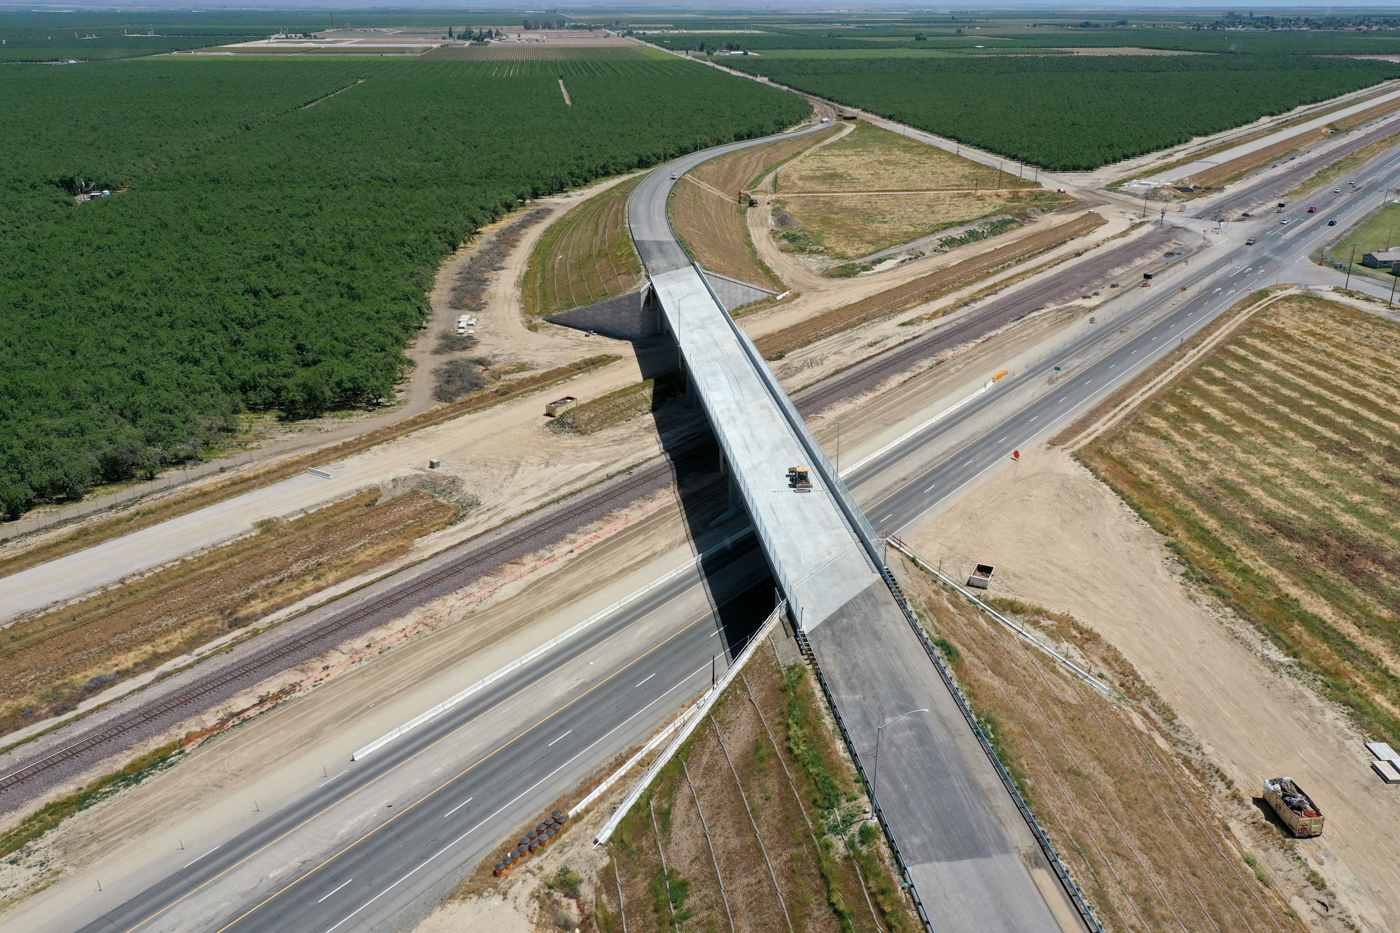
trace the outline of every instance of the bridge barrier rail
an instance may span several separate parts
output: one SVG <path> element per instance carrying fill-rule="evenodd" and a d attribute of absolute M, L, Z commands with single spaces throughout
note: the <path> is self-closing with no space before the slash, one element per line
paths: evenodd
<path fill-rule="evenodd" d="M 879 822 L 905 884 L 905 891 L 909 894 L 927 933 L 936 933 L 913 880 L 903 853 L 880 804 L 866 771 L 860 752 L 847 727 L 835 697 L 801 628 L 795 624 L 794 633 L 800 649 L 814 673 L 858 773 L 861 783 L 866 790 L 871 801 L 872 812 Z"/>
<path fill-rule="evenodd" d="M 761 626 L 749 636 L 742 649 L 725 671 L 694 705 L 687 709 L 671 728 L 679 725 L 679 732 L 672 737 L 664 750 L 647 768 L 642 777 L 616 808 L 594 839 L 595 848 L 606 843 L 646 789 L 690 736 L 710 709 L 752 657 L 758 647 L 772 632 L 787 607 L 780 601 Z M 571 815 L 580 813 L 595 802 L 598 796 L 621 777 L 623 773 L 644 756 L 654 746 L 650 744 L 626 763 L 622 768 L 582 801 L 570 810 Z"/>
<path fill-rule="evenodd" d="M 946 666 L 889 570 L 884 568 L 882 574 L 904 615 L 979 742 L 998 774 L 1003 784 L 1032 833 L 1080 918 L 1092 933 L 1104 933 L 1045 833 L 1001 761 L 962 691 Z"/>
<path fill-rule="evenodd" d="M 761 511 L 754 507 L 755 499 L 750 484 L 741 471 L 733 467 L 735 460 L 731 454 L 732 446 L 726 429 L 721 419 L 714 417 L 702 393 L 697 392 L 702 407 L 730 467 L 728 473 L 730 480 L 737 486 L 744 501 L 752 527 L 762 546 L 765 555 L 775 553 L 775 539 L 765 523 Z M 796 586 L 783 567 L 775 565 L 770 561 L 769 566 L 788 602 L 792 616 L 801 624 L 803 616 L 803 608 L 796 591 Z M 663 307 L 663 312 L 672 335 L 676 338 L 676 328 Z"/>
<path fill-rule="evenodd" d="M 885 566 L 885 544 L 840 478 L 829 459 L 808 428 L 804 420 L 749 336 L 725 310 L 723 317 L 738 340 L 748 359 L 805 451 L 811 466 L 818 474 L 826 488 L 830 490 L 846 520 L 856 535 L 877 571 Z M 692 264 L 712 298 L 723 312 L 724 306 L 708 281 L 699 265 L 692 260 Z"/>

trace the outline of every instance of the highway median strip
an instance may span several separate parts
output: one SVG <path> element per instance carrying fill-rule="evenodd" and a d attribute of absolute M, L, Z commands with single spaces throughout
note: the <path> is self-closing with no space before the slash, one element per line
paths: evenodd
<path fill-rule="evenodd" d="M 650 592 L 696 566 L 706 557 L 725 549 L 753 532 L 747 528 L 726 537 L 723 541 L 577 624 L 566 631 L 535 648 L 458 693 L 354 752 L 351 761 L 359 761 L 403 735 L 436 718 L 489 685 L 538 658 L 548 651 L 574 638 L 594 625 Z"/>

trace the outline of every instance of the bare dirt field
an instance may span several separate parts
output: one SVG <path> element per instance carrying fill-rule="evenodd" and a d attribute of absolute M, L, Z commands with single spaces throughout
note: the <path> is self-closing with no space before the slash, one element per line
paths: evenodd
<path fill-rule="evenodd" d="M 920 924 L 900 893 L 882 835 L 863 819 L 867 805 L 806 669 L 799 664 L 783 670 L 766 644 L 708 718 L 619 826 L 611 845 L 613 858 L 598 889 L 598 928 L 607 931 L 635 930 L 665 931 L 682 922 L 689 928 L 746 931 L 914 931 Z"/>
<path fill-rule="evenodd" d="M 1083 56 L 1170 56 L 1208 54 L 1206 53 L 1185 50 L 1153 49 L 1135 47 L 1065 47 L 1057 50 Z"/>
<path fill-rule="evenodd" d="M 20 853 L 0 863 L 0 910 L 8 909 L 52 883 L 60 886 L 44 896 L 63 898 L 66 884 L 90 890 L 93 878 L 119 874 L 111 860 L 140 863 L 174 842 L 172 826 L 185 825 L 184 835 L 221 833 L 243 816 L 242 797 L 254 792 L 266 810 L 303 792 L 308 776 L 319 775 L 324 764 L 344 760 L 358 745 L 429 706 L 420 696 L 449 696 L 577 622 L 569 607 L 600 609 L 656 575 L 643 569 L 657 560 L 679 561 L 678 546 L 687 557 L 687 519 L 668 492 L 576 533 L 549 553 L 529 555 L 469 589 L 451 595 L 233 699 L 190 727 L 213 730 L 186 751 L 175 766 L 76 814 Z M 230 729 L 229 713 L 247 709 L 241 728 Z M 359 735 L 346 730 L 346 722 L 360 722 Z M 710 504 L 716 512 L 724 507 L 719 499 Z M 19 818 L 11 813 L 0 830 Z M 85 778 L 60 793 L 82 787 Z"/>
<path fill-rule="evenodd" d="M 1289 916 L 1291 899 L 1322 904 L 1331 922 L 1313 922 L 1313 928 L 1341 931 L 1336 900 L 1316 875 L 1317 888 L 1307 880 L 1307 871 L 1249 801 L 1220 779 L 1218 769 L 1202 757 L 1197 739 L 1177 723 L 1176 716 L 1111 645 L 1067 615 L 1050 613 L 1008 600 L 997 605 L 1042 641 L 1096 673 L 1122 695 L 1106 697 L 909 562 L 903 562 L 904 573 L 924 611 L 926 623 L 994 746 L 1102 925 L 1113 930 L 1301 930 L 1304 926 Z"/>
<path fill-rule="evenodd" d="M 1185 184 L 1199 186 L 1204 189 L 1213 189 L 1222 187 L 1301 149 L 1328 139 L 1331 133 L 1323 129 L 1315 132 L 1290 137 L 1272 145 L 1218 165 L 1184 179 Z"/>
<path fill-rule="evenodd" d="M 542 42 L 495 43 L 484 46 L 473 44 L 442 45 L 424 54 L 423 59 L 438 60 L 536 61 L 545 60 L 632 60 L 650 57 L 649 50 L 639 46 L 632 40 L 620 37 L 585 37 L 577 39 L 550 37 Z"/>
<path fill-rule="evenodd" d="M 1069 614 L 1110 642 L 1202 742 L 1202 751 L 1247 798 L 1257 798 L 1263 778 L 1292 775 L 1318 800 L 1328 820 L 1322 838 L 1284 842 L 1322 876 L 1360 926 L 1372 933 L 1400 928 L 1400 861 L 1394 857 L 1393 840 L 1400 836 L 1400 820 L 1391 791 L 1371 773 L 1362 740 L 1342 710 L 1320 698 L 1296 664 L 1264 641 L 1203 588 L 1185 581 L 1186 570 L 1164 540 L 1066 452 L 1041 448 L 1025 452 L 1020 462 L 991 476 L 968 496 L 908 536 L 916 553 L 952 575 L 966 574 L 977 561 L 996 566 L 990 594 Z M 1290 902 L 1296 911 L 1315 910 L 1312 904 Z"/>
<path fill-rule="evenodd" d="M 252 622 L 315 591 L 333 585 L 404 553 L 417 537 L 443 527 L 459 509 L 417 491 L 380 504 L 378 490 L 369 490 L 290 521 L 269 520 L 259 532 L 66 607 L 12 625 L 0 650 L 0 735 L 41 718 L 66 713 L 85 697 Z"/>

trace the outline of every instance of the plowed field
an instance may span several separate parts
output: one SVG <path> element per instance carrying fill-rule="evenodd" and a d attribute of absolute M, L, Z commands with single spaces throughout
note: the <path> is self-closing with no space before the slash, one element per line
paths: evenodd
<path fill-rule="evenodd" d="M 1305 669 L 1324 694 L 1348 708 L 1364 731 L 1392 742 L 1400 741 L 1400 452 L 1400 388 L 1393 377 L 1400 354 L 1400 325 L 1319 299 L 1293 296 L 1268 307 L 1123 425 L 1080 451 L 1082 460 L 1173 542 L 1197 575 Z"/>

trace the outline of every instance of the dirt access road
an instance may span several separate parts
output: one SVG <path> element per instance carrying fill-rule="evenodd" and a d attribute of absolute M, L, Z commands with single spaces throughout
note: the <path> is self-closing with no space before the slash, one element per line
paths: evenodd
<path fill-rule="evenodd" d="M 565 195 L 542 199 L 482 230 L 472 241 L 442 260 L 429 298 L 433 315 L 405 349 L 408 376 L 395 388 L 397 398 L 380 411 L 340 412 L 313 419 L 263 426 L 253 451 L 238 452 L 200 464 L 196 474 L 217 482 L 219 472 L 261 467 L 282 457 L 334 444 L 413 417 L 441 404 L 433 398 L 432 370 L 450 357 L 432 353 L 439 333 L 454 329 L 459 312 L 450 307 L 451 292 L 460 270 L 474 254 L 526 214 L 542 208 L 551 215 L 524 233 L 520 246 L 508 253 L 503 270 L 497 272 L 488 310 L 476 315 L 482 322 L 476 333 L 480 344 L 470 352 L 452 356 L 489 356 L 499 364 L 526 360 L 536 369 L 545 369 L 587 355 L 573 333 L 551 328 L 537 333 L 525 330 L 518 312 L 519 283 L 531 251 L 542 231 L 579 202 L 626 179 L 620 177 Z M 90 515 L 100 518 L 103 511 L 138 498 L 149 497 L 143 504 L 159 502 L 174 481 L 173 492 L 184 492 L 204 481 L 182 482 L 179 470 L 169 470 L 155 481 L 116 489 L 99 487 L 81 502 L 39 510 L 17 522 L 3 524 L 3 535 L 16 538 L 66 519 Z M 26 547 L 48 535 L 37 535 L 10 543 L 5 548 Z"/>
<path fill-rule="evenodd" d="M 1291 674 L 1287 662 L 1205 596 L 1183 584 L 1163 540 L 1063 450 L 1038 447 L 994 475 L 910 537 L 915 551 L 957 576 L 979 561 L 997 567 L 991 592 L 1073 615 L 1112 642 L 1202 739 L 1206 751 L 1247 797 L 1259 797 L 1262 778 L 1286 775 L 1296 778 L 1319 801 L 1328 819 L 1323 837 L 1297 842 L 1298 851 L 1321 873 L 1369 933 L 1400 929 L 1400 859 L 1393 848 L 1400 835 L 1400 814 L 1393 791 L 1374 778 L 1360 735 Z"/>
<path fill-rule="evenodd" d="M 247 532 L 262 518 L 288 516 L 365 487 L 424 472 L 430 459 L 441 459 L 443 472 L 463 479 L 467 492 L 482 502 L 455 529 L 467 534 L 478 532 L 566 493 L 597 481 L 620 466 L 659 452 L 656 434 L 640 429 L 609 439 L 560 435 L 545 428 L 544 397 L 536 394 L 428 427 L 324 466 L 330 480 L 303 474 L 28 570 L 0 579 L 0 617 L 8 617 L 75 596 Z M 636 345 L 552 326 L 532 332 L 523 325 L 518 296 L 526 259 L 546 224 L 538 224 L 527 233 L 497 276 L 488 309 L 480 313 L 479 345 L 467 354 L 489 357 L 498 364 L 524 361 L 536 370 L 606 352 L 620 357 L 620 361 L 582 376 L 553 391 L 589 399 L 643 380 L 643 371 L 664 364 L 664 348 L 643 345 L 640 359 Z M 452 275 L 465 255 L 444 267 L 434 297 L 435 317 L 451 324 L 458 314 L 446 306 Z M 439 356 L 418 367 L 426 407 L 431 407 L 428 369 Z M 15 553 L 47 538 L 41 535 L 7 543 L 3 553 Z M 344 432 L 357 435 L 371 426 L 362 420 Z M 329 433 L 317 437 L 317 444 L 337 439 Z"/>

